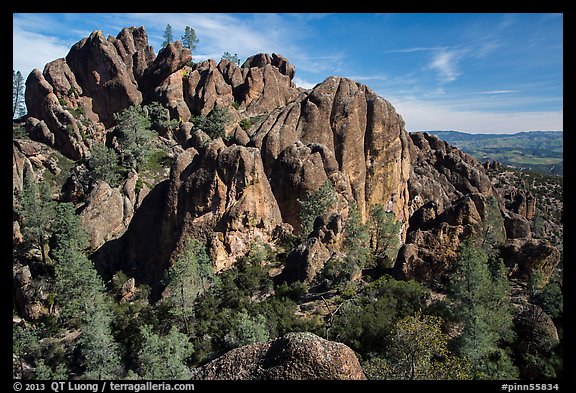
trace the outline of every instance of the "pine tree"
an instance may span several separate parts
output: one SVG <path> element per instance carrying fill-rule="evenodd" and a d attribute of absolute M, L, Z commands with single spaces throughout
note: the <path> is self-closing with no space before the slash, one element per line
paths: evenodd
<path fill-rule="evenodd" d="M 350 204 L 349 214 L 344 229 L 344 239 L 343 243 L 344 247 L 347 252 L 347 257 L 357 265 L 360 269 L 364 268 L 369 252 L 369 244 L 370 236 L 368 226 L 362 223 L 362 218 L 356 202 L 353 200 Z"/>
<path fill-rule="evenodd" d="M 182 43 L 184 47 L 189 49 L 193 53 L 196 49 L 198 42 L 199 44 L 199 39 L 197 38 L 196 33 L 194 29 L 186 25 L 184 34 L 182 37 Z"/>
<path fill-rule="evenodd" d="M 13 119 L 19 118 L 26 114 L 26 109 L 24 93 L 25 87 L 24 79 L 20 71 L 13 71 Z"/>
<path fill-rule="evenodd" d="M 307 192 L 305 200 L 298 199 L 301 210 L 300 214 L 301 228 L 301 236 L 304 240 L 313 229 L 313 225 L 316 218 L 325 214 L 328 213 L 329 209 L 337 202 L 337 195 L 330 180 L 327 180 L 316 192 Z"/>
<path fill-rule="evenodd" d="M 452 311 L 457 321 L 463 324 L 463 331 L 456 341 L 457 350 L 460 356 L 471 359 L 473 367 L 474 377 L 484 379 L 511 378 L 517 375 L 517 371 L 513 365 L 506 351 L 498 345 L 511 341 L 514 337 L 508 284 L 504 271 L 503 264 L 491 271 L 489 267 L 489 258 L 485 250 L 468 241 L 462 244 L 459 251 L 455 269 L 448 290 L 449 297 L 452 302 Z"/>
<path fill-rule="evenodd" d="M 215 106 L 207 116 L 200 115 L 193 119 L 194 125 L 194 130 L 201 130 L 213 139 L 219 138 L 226 139 L 225 128 L 231 119 L 231 115 L 227 108 L 218 106 Z"/>
<path fill-rule="evenodd" d="M 138 105 L 127 107 L 119 114 L 115 114 L 115 118 L 117 122 L 118 141 L 122 150 L 122 161 L 124 165 L 132 168 L 137 169 L 148 160 L 153 150 L 151 144 L 155 134 L 151 129 L 151 122 L 145 110 Z"/>
<path fill-rule="evenodd" d="M 47 263 L 48 259 L 49 241 L 52 234 L 52 224 L 56 216 L 56 204 L 52 199 L 50 193 L 50 188 L 46 182 L 41 182 L 39 188 L 32 171 L 26 171 L 24 174 L 23 188 L 19 198 L 20 206 L 18 211 L 22 218 L 24 240 L 40 250 L 43 263 Z"/>
<path fill-rule="evenodd" d="M 226 59 L 227 60 L 238 65 L 240 65 L 240 60 L 237 54 L 236 53 L 233 55 L 230 53 L 226 51 L 222 56 L 221 59 L 222 60 Z"/>
<path fill-rule="evenodd" d="M 167 380 L 182 380 L 190 378 L 190 371 L 186 365 L 186 359 L 193 353 L 193 346 L 189 341 L 187 336 L 179 332 L 173 326 L 168 334 L 164 336 L 160 336 L 154 333 L 149 325 L 144 325 L 141 329 L 141 333 L 143 341 L 142 347 L 139 353 L 138 359 L 140 376 L 145 379 L 156 380 L 166 379 Z"/>
<path fill-rule="evenodd" d="M 109 307 L 105 303 L 104 295 L 100 292 L 93 300 L 93 303 L 87 307 L 87 311 L 81 329 L 80 346 L 84 359 L 84 363 L 85 369 L 84 378 L 97 380 L 108 379 L 117 379 L 122 375 L 123 369 L 119 354 L 119 348 L 112 335 L 111 327 L 112 317 Z"/>
<path fill-rule="evenodd" d="M 392 335 L 390 345 L 384 358 L 374 358 L 366 363 L 364 369 L 370 379 L 432 380 L 449 379 L 471 379 L 467 370 L 469 365 L 448 351 L 448 338 L 441 330 L 442 318 L 418 313 L 414 316 L 408 316 L 398 322 Z"/>
<path fill-rule="evenodd" d="M 243 310 L 237 314 L 234 320 L 232 331 L 224 338 L 230 346 L 238 347 L 258 342 L 266 342 L 270 337 L 266 319 L 264 315 L 260 314 L 254 317 L 249 315 L 246 310 Z"/>
<path fill-rule="evenodd" d="M 111 326 L 112 316 L 106 298 L 104 285 L 91 262 L 82 251 L 87 243 L 87 235 L 81 226 L 79 218 L 75 213 L 73 205 L 69 203 L 61 203 L 56 208 L 57 217 L 54 221 L 54 255 L 56 259 L 55 270 L 56 279 L 57 299 L 60 310 L 60 317 L 68 324 L 79 327 L 81 332 L 80 343 L 81 352 L 84 358 L 85 378 L 92 379 L 112 379 L 119 378 L 123 372 L 119 356 L 119 349 L 112 335 Z"/>
<path fill-rule="evenodd" d="M 173 37 L 172 28 L 170 24 L 167 24 L 165 31 L 163 36 L 164 40 L 162 44 L 162 47 L 165 48 L 169 43 L 173 42 Z"/>
<path fill-rule="evenodd" d="M 382 205 L 376 204 L 371 207 L 370 214 L 371 243 L 374 255 L 377 261 L 383 262 L 384 267 L 391 267 L 395 260 L 400 246 L 400 241 L 399 234 L 401 226 L 400 222 L 396 221 L 394 213 L 386 211 Z"/>
<path fill-rule="evenodd" d="M 181 319 L 186 333 L 190 332 L 189 319 L 192 314 L 195 299 L 207 290 L 214 280 L 214 275 L 211 261 L 203 245 L 195 239 L 188 239 L 185 244 L 184 249 L 177 259 L 174 265 L 168 270 L 164 280 L 170 294 L 167 300 L 172 306 L 172 312 Z"/>
<path fill-rule="evenodd" d="M 117 170 L 118 160 L 118 156 L 114 149 L 109 149 L 102 143 L 94 143 L 90 151 L 91 155 L 88 163 L 93 172 L 93 176 L 95 180 L 103 180 L 113 187 L 115 187 L 119 185 L 120 176 Z"/>

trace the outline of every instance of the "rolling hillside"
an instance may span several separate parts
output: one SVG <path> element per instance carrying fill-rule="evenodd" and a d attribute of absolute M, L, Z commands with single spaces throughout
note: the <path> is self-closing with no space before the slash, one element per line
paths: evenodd
<path fill-rule="evenodd" d="M 471 134 L 455 131 L 425 131 L 439 137 L 481 161 L 495 160 L 512 167 L 520 169 L 558 175 L 563 175 L 563 131 L 539 131 L 523 132 L 512 134 Z"/>

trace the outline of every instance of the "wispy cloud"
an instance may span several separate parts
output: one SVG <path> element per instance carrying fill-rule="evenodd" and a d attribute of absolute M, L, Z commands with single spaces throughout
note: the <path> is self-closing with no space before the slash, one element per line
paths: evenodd
<path fill-rule="evenodd" d="M 351 76 L 347 76 L 347 78 L 357 81 L 376 81 L 374 80 L 384 81 L 388 79 L 389 78 L 385 75 L 353 75 Z"/>
<path fill-rule="evenodd" d="M 315 87 L 317 83 L 306 81 L 298 77 L 295 77 L 294 80 L 294 84 L 295 82 L 296 86 L 301 87 L 305 89 L 311 89 Z"/>
<path fill-rule="evenodd" d="M 460 110 L 450 104 L 440 103 L 436 101 L 426 101 L 401 97 L 389 97 L 388 99 L 406 122 L 406 129 L 410 131 L 425 130 L 455 130 L 473 133 L 509 133 L 534 130 L 563 130 L 563 113 L 559 111 L 538 111 L 534 112 L 518 111 L 499 112 L 493 111 Z"/>
<path fill-rule="evenodd" d="M 70 43 L 62 41 L 52 36 L 23 30 L 18 26 L 14 26 L 13 33 L 13 69 L 21 71 L 22 75 L 26 78 L 35 67 L 42 72 L 45 65 L 49 62 L 67 55 L 70 47 Z"/>
<path fill-rule="evenodd" d="M 516 93 L 520 91 L 514 90 L 491 90 L 489 91 L 481 91 L 477 93 L 480 94 L 490 94 L 488 95 L 497 94 L 505 94 Z"/>
<path fill-rule="evenodd" d="M 428 68 L 436 71 L 438 81 L 442 83 L 446 83 L 454 81 L 461 74 L 458 68 L 458 62 L 467 51 L 461 50 L 452 50 L 454 51 L 443 50 L 435 53 L 431 61 L 428 66 Z"/>
<path fill-rule="evenodd" d="M 446 50 L 449 48 L 447 47 L 411 47 L 409 48 L 405 48 L 389 50 L 383 52 L 381 52 L 385 54 L 398 53 L 409 53 L 427 51 L 439 51 Z"/>

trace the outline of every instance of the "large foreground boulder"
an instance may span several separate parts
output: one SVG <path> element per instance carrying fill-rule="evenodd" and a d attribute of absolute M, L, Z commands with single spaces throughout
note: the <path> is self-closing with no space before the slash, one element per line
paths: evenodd
<path fill-rule="evenodd" d="M 355 354 L 350 348 L 343 344 L 326 340 L 311 333 L 290 333 L 280 338 L 263 343 L 257 343 L 234 349 L 200 368 L 194 369 L 192 379 L 221 380 L 362 380 L 366 378 Z"/>

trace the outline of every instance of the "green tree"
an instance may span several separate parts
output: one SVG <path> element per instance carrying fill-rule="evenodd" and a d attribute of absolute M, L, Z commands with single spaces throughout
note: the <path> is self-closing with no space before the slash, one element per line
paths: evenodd
<path fill-rule="evenodd" d="M 392 266 L 396 258 L 400 244 L 399 234 L 401 226 L 400 222 L 397 222 L 393 212 L 387 212 L 381 204 L 375 204 L 370 209 L 370 222 L 371 244 L 376 261 L 381 263 L 384 267 L 388 268 Z"/>
<path fill-rule="evenodd" d="M 224 338 L 231 347 L 238 347 L 258 342 L 266 342 L 270 337 L 266 319 L 264 315 L 260 314 L 253 317 L 248 314 L 246 310 L 241 310 L 235 317 L 232 331 Z"/>
<path fill-rule="evenodd" d="M 163 106 L 158 102 L 153 102 L 149 104 L 144 106 L 144 110 L 148 117 L 150 118 L 152 127 L 155 130 L 159 132 L 168 129 L 176 129 L 179 125 L 179 121 L 176 119 L 170 119 L 169 111 Z"/>
<path fill-rule="evenodd" d="M 20 71 L 13 71 L 13 119 L 19 118 L 26 114 L 26 107 L 24 94 L 25 86 L 24 79 Z"/>
<path fill-rule="evenodd" d="M 162 47 L 165 48 L 169 43 L 173 42 L 173 35 L 172 28 L 170 24 L 167 24 L 163 36 L 164 40 L 162 44 Z"/>
<path fill-rule="evenodd" d="M 45 363 L 44 359 L 39 359 L 36 363 L 35 379 L 40 380 L 64 380 L 68 379 L 69 372 L 65 364 L 59 363 L 54 369 Z"/>
<path fill-rule="evenodd" d="M 43 263 L 47 263 L 48 259 L 49 241 L 52 234 L 52 225 L 56 216 L 55 209 L 56 203 L 52 200 L 49 187 L 46 182 L 41 182 L 39 188 L 31 171 L 24 172 L 23 187 L 19 200 L 20 204 L 18 211 L 22 218 L 23 229 L 22 231 L 25 241 L 40 250 Z"/>
<path fill-rule="evenodd" d="M 169 380 L 182 380 L 189 379 L 191 375 L 190 371 L 186 365 L 186 359 L 193 353 L 193 346 L 189 341 L 187 336 L 179 332 L 173 327 L 168 334 L 164 336 L 160 336 L 154 333 L 149 325 L 144 325 L 141 329 L 141 334 L 143 338 L 142 348 L 139 352 L 139 372 L 143 379 L 158 380 L 164 379 Z"/>
<path fill-rule="evenodd" d="M 119 185 L 120 175 L 117 170 L 118 156 L 114 149 L 109 149 L 102 143 L 94 143 L 90 151 L 91 156 L 88 162 L 89 166 L 93 171 L 94 180 L 103 180 L 113 187 L 117 187 Z"/>
<path fill-rule="evenodd" d="M 86 248 L 88 239 L 88 236 L 86 232 L 82 227 L 78 216 L 72 203 L 60 203 L 55 208 L 55 218 L 53 224 L 53 236 L 52 240 L 55 245 L 54 249 L 54 253 L 57 259 L 65 257 L 65 253 L 74 250 L 80 251 Z"/>
<path fill-rule="evenodd" d="M 314 222 L 317 217 L 325 215 L 329 210 L 337 201 L 337 195 L 330 180 L 327 180 L 317 191 L 313 192 L 308 191 L 304 200 L 297 199 L 300 205 L 301 236 L 304 240 L 308 236 L 313 229 Z"/>
<path fill-rule="evenodd" d="M 15 326 L 13 329 L 13 354 L 16 358 L 17 364 L 13 371 L 14 377 L 22 378 L 24 373 L 24 363 L 32 361 L 40 355 L 40 346 L 39 337 L 33 329 L 27 328 L 20 326 Z"/>
<path fill-rule="evenodd" d="M 419 312 L 413 316 L 408 316 L 396 323 L 385 358 L 373 358 L 366 363 L 364 369 L 370 379 L 430 380 L 438 380 L 471 379 L 467 370 L 468 365 L 450 352 L 448 348 L 448 338 L 441 330 L 442 319 L 436 316 L 423 315 Z"/>
<path fill-rule="evenodd" d="M 173 312 L 182 322 L 187 335 L 190 331 L 189 320 L 193 310 L 194 305 L 194 301 L 198 296 L 206 291 L 215 280 L 215 276 L 210 258 L 206 252 L 205 247 L 198 241 L 194 239 L 187 239 L 183 249 L 173 266 L 168 269 L 164 282 L 169 291 L 169 295 L 167 299 L 173 306 Z"/>
<path fill-rule="evenodd" d="M 193 53 L 196 49 L 198 42 L 199 44 L 199 39 L 197 38 L 196 33 L 194 29 L 186 25 L 184 34 L 182 37 L 182 43 L 184 47 L 189 49 Z"/>
<path fill-rule="evenodd" d="M 115 114 L 115 118 L 117 122 L 118 141 L 122 151 L 122 159 L 123 165 L 137 169 L 148 160 L 153 150 L 151 143 L 156 134 L 151 129 L 151 122 L 145 110 L 140 105 L 134 105 L 125 109 L 119 114 Z"/>
<path fill-rule="evenodd" d="M 86 308 L 88 312 L 85 314 L 83 323 L 81 327 L 80 346 L 84 359 L 84 365 L 85 369 L 84 378 L 89 379 L 117 379 L 122 375 L 123 369 L 119 354 L 119 348 L 113 337 L 111 329 L 112 315 L 106 303 L 101 292 L 93 299 L 93 303 Z"/>
<path fill-rule="evenodd" d="M 239 59 L 237 54 L 236 53 L 233 55 L 230 53 L 226 51 L 222 56 L 221 59 L 222 60 L 226 59 L 227 60 L 238 65 L 240 65 L 240 59 Z"/>
<path fill-rule="evenodd" d="M 487 379 L 510 378 L 517 376 L 517 372 L 505 350 L 498 345 L 512 341 L 514 337 L 511 308 L 509 296 L 509 286 L 502 266 L 491 271 L 487 252 L 470 241 L 462 243 L 448 289 L 452 312 L 456 320 L 463 325 L 463 331 L 456 341 L 456 348 L 459 355 L 470 359 L 473 367 L 474 378 Z"/>
<path fill-rule="evenodd" d="M 428 292 L 419 284 L 413 281 L 397 281 L 388 276 L 384 276 L 364 287 L 362 295 L 347 300 L 328 312 L 332 313 L 327 323 L 327 338 L 344 343 L 363 356 L 372 353 L 386 354 L 387 348 L 387 343 L 396 323 L 403 318 L 410 315 L 425 307 Z"/>
<path fill-rule="evenodd" d="M 200 115 L 195 117 L 193 120 L 194 124 L 194 130 L 202 130 L 213 139 L 219 138 L 226 139 L 225 129 L 226 125 L 231 121 L 231 115 L 227 108 L 218 106 L 216 105 L 207 116 Z"/>
<path fill-rule="evenodd" d="M 359 210 L 356 201 L 351 201 L 348 218 L 344 227 L 344 239 L 343 244 L 349 258 L 356 262 L 356 263 L 361 269 L 366 265 L 367 257 L 369 253 L 369 245 L 370 235 L 368 225 L 364 224 Z"/>

